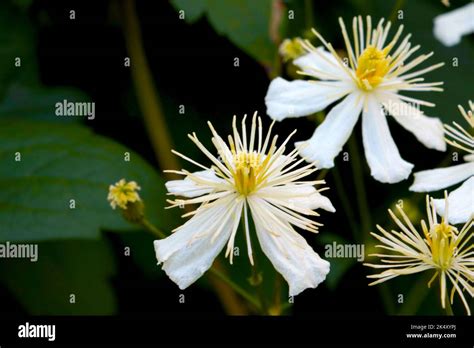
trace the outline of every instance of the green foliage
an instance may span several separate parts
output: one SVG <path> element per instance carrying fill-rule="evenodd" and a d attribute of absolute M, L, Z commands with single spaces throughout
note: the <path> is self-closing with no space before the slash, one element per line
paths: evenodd
<path fill-rule="evenodd" d="M 82 241 L 51 241 L 38 243 L 38 262 L 31 262 L 27 259 L 7 259 L 0 261 L 0 281 L 10 290 L 28 313 L 35 315 L 110 315 L 116 311 L 116 302 L 113 290 L 108 279 L 115 273 L 115 266 L 112 251 L 105 241 Z M 75 298 L 75 303 L 70 303 L 72 293 Z"/>
<path fill-rule="evenodd" d="M 227 37 L 237 46 L 265 66 L 271 66 L 277 49 L 269 37 L 272 4 L 271 0 L 262 0 L 258 1 L 250 0 L 229 0 L 225 1 L 215 0 L 199 0 L 195 1 L 183 0 L 172 0 L 173 6 L 178 10 L 184 10 L 186 22 L 193 23 L 205 14 L 209 22 L 218 33 Z"/>
<path fill-rule="evenodd" d="M 181 11 L 181 10 L 185 11 L 185 20 L 189 23 L 193 23 L 197 21 L 201 16 L 205 14 L 207 7 L 207 0 L 197 0 L 193 1 L 185 0 L 172 0 L 171 2 L 177 11 Z"/>
<path fill-rule="evenodd" d="M 117 211 L 113 211 L 106 200 L 109 185 L 123 178 L 137 181 L 142 188 L 140 193 L 146 204 L 147 215 L 159 228 L 165 228 L 169 225 L 166 218 L 170 214 L 162 214 L 165 202 L 164 182 L 148 164 L 136 154 L 124 147 L 106 138 L 95 135 L 87 128 L 77 125 L 61 125 L 53 123 L 2 119 L 0 123 L 0 217 L 0 240 L 14 241 L 77 238 L 98 238 L 100 229 L 128 230 L 133 227 L 125 222 Z M 130 152 L 130 162 L 124 161 L 125 152 Z M 70 209 L 71 199 L 75 199 L 75 209 Z M 15 161 L 15 156 L 21 153 L 21 161 Z"/>
<path fill-rule="evenodd" d="M 10 85 L 2 102 L 0 102 L 0 118 L 5 117 L 18 117 L 42 120 L 55 121 L 60 121 L 64 123 L 80 121 L 82 117 L 57 117 L 55 114 L 55 104 L 64 100 L 71 102 L 87 102 L 89 98 L 83 93 L 76 89 L 72 88 L 57 87 L 51 88 L 36 86 L 38 87 L 28 87 L 24 85 L 14 83 Z"/>

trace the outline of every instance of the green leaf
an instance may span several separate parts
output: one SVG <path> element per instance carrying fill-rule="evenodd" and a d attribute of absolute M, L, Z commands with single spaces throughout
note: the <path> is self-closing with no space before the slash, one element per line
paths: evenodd
<path fill-rule="evenodd" d="M 62 103 L 64 99 L 70 102 L 88 102 L 89 98 L 82 92 L 74 88 L 56 87 L 52 88 L 42 87 L 29 87 L 19 84 L 12 84 L 6 92 L 6 96 L 0 104 L 0 117 L 22 117 L 41 120 L 68 122 L 80 121 L 86 119 L 86 117 L 59 117 L 55 115 L 55 106 L 58 102 Z"/>
<path fill-rule="evenodd" d="M 172 0 L 171 2 L 177 11 L 184 11 L 184 17 L 187 23 L 194 23 L 205 13 L 207 5 L 207 0 L 195 0 L 191 1 L 187 0 Z"/>
<path fill-rule="evenodd" d="M 216 32 L 227 37 L 237 46 L 265 66 L 271 66 L 276 52 L 276 46 L 271 40 L 269 35 L 272 6 L 272 0 L 229 0 L 225 1 L 217 0 L 202 0 L 198 1 L 172 0 L 172 4 L 176 9 L 185 11 L 185 18 L 187 22 L 193 23 L 204 13 Z"/>
<path fill-rule="evenodd" d="M 108 315 L 116 313 L 116 299 L 108 279 L 115 273 L 115 266 L 112 252 L 107 243 L 101 240 L 95 241 L 64 241 L 44 242 L 38 243 L 38 262 L 32 262 L 28 259 L 5 259 L 0 262 L 0 280 L 15 296 L 28 313 L 35 315 Z M 75 298 L 75 303 L 70 303 L 72 294 Z"/>
<path fill-rule="evenodd" d="M 34 29 L 28 17 L 27 9 L 32 2 L 29 0 L 15 0 L 10 3 L 6 1 L 0 4 L 0 117 L 22 117 L 55 121 L 60 119 L 64 122 L 79 121 L 82 117 L 72 117 L 58 118 L 55 114 L 55 104 L 64 100 L 85 102 L 89 99 L 85 94 L 74 88 L 62 87 L 46 87 L 41 84 L 37 68 L 36 45 L 36 37 Z"/>
<path fill-rule="evenodd" d="M 119 230 L 128 230 L 136 228 L 125 221 L 119 212 L 112 210 L 106 199 L 109 185 L 123 178 L 136 181 L 142 188 L 140 194 L 146 205 L 147 217 L 157 226 L 166 230 L 170 225 L 171 213 L 164 214 L 165 195 L 164 182 L 151 166 L 129 149 L 101 136 L 95 135 L 87 128 L 76 124 L 65 125 L 56 123 L 21 120 L 3 119 L 0 123 L 0 222 L 0 240 L 7 240 L 11 241 L 80 238 L 98 238 L 100 229 Z M 124 161 L 125 152 L 130 152 L 130 162 Z M 75 209 L 71 209 L 71 199 L 75 200 Z M 21 155 L 21 161 L 15 161 L 17 155 Z"/>

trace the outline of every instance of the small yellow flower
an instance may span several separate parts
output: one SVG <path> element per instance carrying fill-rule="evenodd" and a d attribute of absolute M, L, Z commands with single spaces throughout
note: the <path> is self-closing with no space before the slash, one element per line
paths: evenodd
<path fill-rule="evenodd" d="M 279 52 L 285 62 L 295 59 L 306 53 L 300 43 L 301 39 L 302 38 L 296 37 L 296 38 L 290 39 L 286 39 L 280 44 L 279 48 Z"/>
<path fill-rule="evenodd" d="M 125 211 L 127 208 L 127 204 L 142 201 L 137 191 L 141 189 L 135 181 L 128 182 L 124 179 L 122 179 L 113 185 L 109 185 L 109 193 L 107 198 L 112 208 L 116 209 L 117 206 Z"/>

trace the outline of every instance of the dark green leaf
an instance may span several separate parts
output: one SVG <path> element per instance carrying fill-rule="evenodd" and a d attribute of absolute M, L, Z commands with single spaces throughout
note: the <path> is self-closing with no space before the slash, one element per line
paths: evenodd
<path fill-rule="evenodd" d="M 38 246 L 38 259 L 36 263 L 26 259 L 7 259 L 0 261 L 0 279 L 30 314 L 37 315 L 105 315 L 115 314 L 116 309 L 116 301 L 113 290 L 110 285 L 109 278 L 115 273 L 115 266 L 111 250 L 105 241 L 59 241 L 41 242 Z M 71 303 L 71 295 L 74 295 L 75 303 Z"/>
<path fill-rule="evenodd" d="M 269 35 L 272 5 L 272 0 L 229 0 L 225 1 L 215 0 L 188 1 L 182 0 L 173 0 L 172 3 L 176 9 L 185 11 L 185 19 L 190 23 L 195 22 L 204 12 L 210 23 L 218 33 L 227 37 L 237 46 L 265 66 L 271 66 L 274 59 L 276 48 Z"/>
<path fill-rule="evenodd" d="M 89 98 L 83 93 L 73 88 L 65 88 L 57 87 L 53 88 L 39 87 L 28 87 L 17 84 L 12 84 L 6 92 L 6 96 L 0 104 L 0 117 L 22 117 L 34 119 L 53 121 L 70 122 L 84 120 L 86 117 L 58 117 L 55 113 L 55 106 L 57 102 L 62 103 L 65 99 L 68 102 L 88 102 Z"/>
<path fill-rule="evenodd" d="M 170 222 L 167 218 L 171 214 L 164 214 L 165 194 L 164 183 L 155 170 L 136 154 L 124 147 L 106 138 L 95 135 L 85 127 L 77 125 L 65 125 L 54 123 L 4 119 L 0 123 L 0 222 L 0 240 L 8 240 L 12 241 L 78 238 L 98 238 L 100 229 L 127 230 L 135 228 L 123 220 L 119 212 L 112 210 L 107 201 L 108 186 L 123 178 L 137 181 L 142 189 L 140 193 L 146 204 L 148 218 L 161 228 L 168 228 Z M 125 152 L 130 152 L 130 162 L 124 161 Z M 75 209 L 70 209 L 70 199 L 75 200 Z M 21 161 L 15 161 L 15 156 L 21 153 Z"/>
<path fill-rule="evenodd" d="M 195 0 L 191 1 L 187 0 L 172 0 L 171 2 L 177 11 L 184 11 L 184 16 L 185 20 L 189 23 L 193 23 L 196 21 L 205 13 L 207 4 L 207 0 Z"/>

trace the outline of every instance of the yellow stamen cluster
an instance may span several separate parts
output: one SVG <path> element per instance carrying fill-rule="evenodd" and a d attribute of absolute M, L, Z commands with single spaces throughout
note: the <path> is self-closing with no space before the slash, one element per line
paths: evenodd
<path fill-rule="evenodd" d="M 391 48 L 388 46 L 382 50 L 380 50 L 373 46 L 368 46 L 359 57 L 357 61 L 356 77 L 359 88 L 367 91 L 372 89 L 381 83 L 385 75 L 389 72 L 390 66 L 390 59 L 386 56 Z"/>
<path fill-rule="evenodd" d="M 371 275 L 367 278 L 377 279 L 368 285 L 373 285 L 381 283 L 401 275 L 408 275 L 426 271 L 434 270 L 434 274 L 428 283 L 428 288 L 437 278 L 439 281 L 440 295 L 442 307 L 446 309 L 446 301 L 453 304 L 454 294 L 458 294 L 466 309 L 469 316 L 471 312 L 465 293 L 473 297 L 474 291 L 472 286 L 474 266 L 472 237 L 474 237 L 473 230 L 473 219 L 470 220 L 459 230 L 443 219 L 439 223 L 433 199 L 427 196 L 426 201 L 427 208 L 428 224 L 421 220 L 422 234 L 415 228 L 401 207 L 397 206 L 401 219 L 389 210 L 390 215 L 401 231 L 387 231 L 380 226 L 376 226 L 382 234 L 370 233 L 382 243 L 375 247 L 387 250 L 383 253 L 369 254 L 380 258 L 379 264 L 367 263 L 363 264 L 376 269 L 384 269 L 381 273 Z M 447 194 L 445 190 L 445 216 L 449 216 L 448 211 L 448 203 Z M 448 293 L 448 281 L 452 284 L 451 294 Z"/>
<path fill-rule="evenodd" d="M 109 186 L 109 191 L 107 199 L 114 210 L 117 206 L 125 211 L 127 208 L 127 204 L 137 202 L 141 200 L 139 195 L 137 191 L 141 189 L 135 181 L 126 182 L 125 178 L 121 180 L 114 184 Z"/>
<path fill-rule="evenodd" d="M 255 151 L 250 153 L 244 152 L 239 153 L 234 155 L 234 160 L 235 170 L 233 174 L 234 177 L 236 190 L 241 194 L 246 196 L 254 191 L 257 186 L 258 180 L 262 172 L 262 166 L 261 155 Z"/>
<path fill-rule="evenodd" d="M 427 238 L 427 242 L 431 250 L 432 255 L 432 259 L 435 264 L 440 270 L 445 271 L 451 267 L 452 261 L 456 251 L 457 242 L 457 238 L 456 229 L 443 221 L 439 224 L 432 227 L 432 231 L 429 233 L 424 232 Z"/>
<path fill-rule="evenodd" d="M 352 19 L 352 39 L 341 17 L 339 19 L 348 59 L 343 59 L 330 43 L 325 40 L 321 34 L 314 29 L 312 31 L 323 45 L 326 51 L 332 55 L 331 60 L 323 49 L 317 48 L 308 40 L 301 40 L 300 44 L 305 51 L 326 62 L 322 65 L 307 62 L 308 66 L 297 73 L 324 81 L 330 80 L 339 81 L 345 81 L 347 76 L 363 92 L 371 93 L 378 89 L 397 92 L 402 90 L 417 91 L 442 91 L 442 82 L 423 82 L 424 78 L 420 76 L 441 67 L 444 63 L 435 64 L 422 69 L 414 69 L 431 57 L 434 52 L 419 55 L 415 58 L 408 60 L 420 47 L 420 45 L 412 46 L 410 40 L 411 34 L 406 35 L 402 40 L 403 25 L 400 25 L 390 41 L 388 39 L 391 26 L 391 22 L 386 22 L 382 17 L 376 26 L 372 26 L 372 18 L 367 15 L 364 28 L 364 22 L 361 15 Z M 398 95 L 403 100 L 426 106 L 434 106 L 434 104 L 420 99 Z M 322 68 L 326 65 L 328 69 Z"/>
<path fill-rule="evenodd" d="M 298 38 L 289 39 L 285 39 L 281 44 L 279 47 L 279 52 L 285 62 L 291 60 L 293 60 L 305 54 L 305 50 L 303 48 L 300 43 L 301 39 L 297 37 Z"/>

